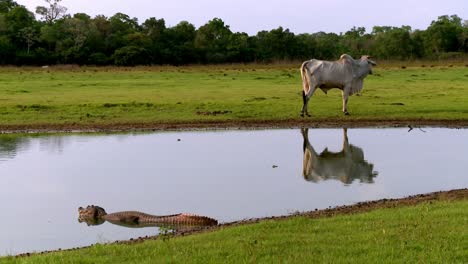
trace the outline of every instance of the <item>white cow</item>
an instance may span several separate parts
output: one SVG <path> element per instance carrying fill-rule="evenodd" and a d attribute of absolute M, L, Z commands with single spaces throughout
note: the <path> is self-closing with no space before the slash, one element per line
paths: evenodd
<path fill-rule="evenodd" d="M 377 174 L 373 169 L 373 165 L 364 159 L 364 154 L 361 148 L 349 144 L 346 129 L 343 130 L 343 149 L 339 152 L 331 152 L 325 149 L 322 153 L 318 154 L 310 143 L 308 137 L 308 129 L 303 128 L 301 131 L 304 141 L 303 149 L 304 153 L 303 162 L 303 175 L 306 180 L 314 182 L 333 179 L 338 180 L 346 184 L 350 184 L 357 179 L 361 182 L 366 183 L 372 183 Z"/>
<path fill-rule="evenodd" d="M 310 116 L 307 109 L 308 103 L 316 88 L 320 88 L 323 92 L 327 93 L 328 90 L 335 88 L 342 90 L 343 106 L 343 112 L 345 115 L 349 115 L 347 108 L 348 96 L 360 92 L 363 87 L 363 80 L 368 74 L 372 74 L 372 65 L 376 65 L 375 61 L 370 60 L 370 56 L 362 56 L 360 60 L 355 60 L 350 56 L 346 54 L 343 54 L 338 61 L 325 61 L 313 59 L 303 63 L 300 69 L 303 83 L 303 106 L 301 112 L 302 117 L 305 115 Z"/>

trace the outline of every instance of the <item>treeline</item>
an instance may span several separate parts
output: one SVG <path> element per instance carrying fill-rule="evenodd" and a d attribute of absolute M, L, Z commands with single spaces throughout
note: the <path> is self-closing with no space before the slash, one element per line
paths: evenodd
<path fill-rule="evenodd" d="M 429 58 L 434 59 L 465 56 L 468 51 L 468 22 L 455 15 L 439 17 L 430 24 L 426 30 L 413 30 L 408 26 L 397 27 L 375 26 L 369 34 L 364 27 L 354 27 L 347 32 L 338 34 L 321 32 L 308 34 L 295 34 L 281 27 L 268 31 L 260 31 L 253 37 L 245 33 L 233 32 L 220 18 L 215 18 L 197 29 L 193 24 L 183 21 L 172 27 L 166 26 L 164 19 L 150 18 L 140 24 L 136 18 L 130 18 L 127 14 L 118 13 L 109 18 L 102 15 L 93 18 L 83 12 L 72 15 L 66 14 L 67 9 L 59 4 L 61 0 L 45 0 L 47 5 L 37 7 L 34 13 L 12 0 L 0 0 L 0 64 L 29 65 L 74 64 L 107 65 L 197 64 L 263 62 L 302 60 L 311 58 L 336 59 L 342 52 L 357 56 L 369 54 L 380 59 L 393 59 L 397 60 Z"/>

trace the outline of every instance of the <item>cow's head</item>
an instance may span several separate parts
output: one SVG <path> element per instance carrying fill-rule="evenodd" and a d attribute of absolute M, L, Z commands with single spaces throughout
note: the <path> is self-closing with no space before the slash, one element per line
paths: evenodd
<path fill-rule="evenodd" d="M 372 66 L 376 66 L 377 65 L 375 61 L 371 60 L 371 56 L 367 55 L 363 55 L 362 57 L 361 55 L 361 61 L 365 63 L 367 63 L 367 64 L 369 68 L 369 74 L 370 74 L 374 73 L 372 71 Z"/>

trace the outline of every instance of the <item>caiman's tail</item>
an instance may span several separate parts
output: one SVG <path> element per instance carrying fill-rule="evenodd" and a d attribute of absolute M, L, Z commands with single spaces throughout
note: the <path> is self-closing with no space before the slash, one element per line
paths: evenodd
<path fill-rule="evenodd" d="M 152 215 L 136 211 L 125 211 L 121 212 L 118 212 L 105 215 L 103 218 L 108 221 L 115 223 L 131 223 L 142 226 L 149 225 L 159 225 L 157 224 L 165 225 L 188 226 L 210 226 L 218 224 L 217 220 L 204 216 L 183 213 L 179 214 L 169 215 Z"/>
<path fill-rule="evenodd" d="M 204 216 L 202 216 L 191 214 L 182 213 L 182 214 L 171 215 L 165 216 L 161 216 L 159 217 L 161 221 L 162 222 L 168 224 L 180 225 L 195 226 L 210 226 L 217 225 L 218 221 L 212 218 Z"/>

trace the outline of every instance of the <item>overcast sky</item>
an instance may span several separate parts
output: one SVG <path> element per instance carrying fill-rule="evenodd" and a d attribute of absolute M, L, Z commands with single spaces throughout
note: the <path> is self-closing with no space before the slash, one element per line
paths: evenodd
<path fill-rule="evenodd" d="M 168 27 L 173 26 L 184 20 L 194 24 L 197 28 L 215 17 L 221 18 L 234 32 L 246 32 L 251 36 L 262 30 L 269 30 L 279 27 L 288 28 L 295 33 L 312 33 L 321 31 L 338 33 L 347 31 L 354 26 L 364 26 L 369 33 L 374 25 L 385 26 L 397 26 L 408 25 L 415 29 L 426 29 L 434 19 L 441 15 L 449 15 L 456 14 L 464 20 L 468 20 L 468 0 L 394 0 L 390 1 L 370 0 L 288 0 L 284 1 L 276 0 L 232 0 L 228 1 L 218 0 L 64 0 L 60 3 L 68 9 L 68 14 L 85 13 L 93 17 L 100 14 L 110 17 L 119 11 L 132 17 L 138 17 L 140 24 L 149 17 L 164 18 Z M 25 5 L 29 10 L 34 11 L 37 5 L 46 5 L 44 0 L 15 0 L 20 4 Z"/>

